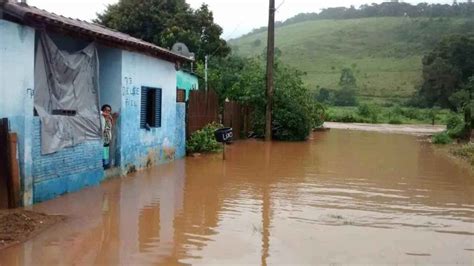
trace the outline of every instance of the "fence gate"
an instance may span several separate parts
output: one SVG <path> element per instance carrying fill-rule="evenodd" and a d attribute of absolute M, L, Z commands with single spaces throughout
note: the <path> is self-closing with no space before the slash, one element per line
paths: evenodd
<path fill-rule="evenodd" d="M 9 134 L 8 119 L 4 118 L 0 120 L 0 209 L 8 208 L 9 204 L 9 175 L 10 177 L 9 170 L 9 138 L 8 139 Z"/>
<path fill-rule="evenodd" d="M 186 133 L 188 137 L 196 131 L 202 129 L 206 125 L 212 122 L 218 122 L 219 118 L 218 114 L 219 108 L 218 95 L 212 90 L 205 91 L 201 90 L 191 90 L 189 96 L 187 111 L 187 128 Z"/>

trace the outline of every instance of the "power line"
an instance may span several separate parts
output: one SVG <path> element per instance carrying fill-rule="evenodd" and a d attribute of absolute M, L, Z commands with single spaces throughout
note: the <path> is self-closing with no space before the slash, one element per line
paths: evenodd
<path fill-rule="evenodd" d="M 228 37 L 229 37 L 233 35 L 240 27 L 244 21 L 245 20 L 241 20 L 234 29 L 233 31 L 225 36 L 224 37 L 225 40 L 227 36 Z M 275 8 L 275 12 L 278 12 L 279 8 L 283 6 L 285 4 L 286 0 L 282 0 L 282 2 Z M 214 56 L 222 47 L 220 46 L 216 48 L 209 56 L 210 57 Z"/>
<path fill-rule="evenodd" d="M 286 0 L 282 0 L 282 2 L 277 6 L 276 10 L 278 13 L 279 8 L 286 2 Z"/>

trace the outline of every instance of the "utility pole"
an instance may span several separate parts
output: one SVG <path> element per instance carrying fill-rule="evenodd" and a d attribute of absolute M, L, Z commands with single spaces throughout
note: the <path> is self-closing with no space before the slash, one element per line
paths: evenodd
<path fill-rule="evenodd" d="M 272 141 L 272 109 L 273 101 L 274 85 L 273 78 L 274 56 L 274 33 L 275 11 L 275 0 L 270 0 L 269 9 L 268 37 L 267 42 L 267 62 L 266 85 L 266 93 L 267 99 L 265 125 L 265 141 Z"/>

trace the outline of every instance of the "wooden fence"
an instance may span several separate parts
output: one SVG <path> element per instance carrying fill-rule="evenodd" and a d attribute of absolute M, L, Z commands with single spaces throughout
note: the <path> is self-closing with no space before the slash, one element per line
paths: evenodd
<path fill-rule="evenodd" d="M 206 125 L 213 122 L 219 122 L 219 103 L 217 94 L 212 90 L 205 91 L 199 90 L 190 91 L 188 103 L 187 108 L 187 128 L 186 133 L 188 137 L 196 131 L 202 129 Z"/>
<path fill-rule="evenodd" d="M 206 125 L 213 122 L 217 122 L 222 123 L 225 127 L 229 127 L 233 128 L 234 140 L 246 138 L 251 127 L 250 121 L 251 109 L 236 102 L 231 101 L 229 102 L 225 102 L 223 110 L 222 116 L 219 115 L 220 108 L 217 94 L 211 90 L 208 91 L 194 90 L 190 92 L 187 111 L 187 138 L 196 131 L 201 129 Z"/>
<path fill-rule="evenodd" d="M 231 101 L 224 104 L 223 123 L 224 126 L 233 128 L 233 133 L 234 139 L 243 139 L 247 137 L 250 129 L 251 128 L 250 123 L 250 115 L 251 113 L 249 108 L 240 104 L 236 102 Z"/>

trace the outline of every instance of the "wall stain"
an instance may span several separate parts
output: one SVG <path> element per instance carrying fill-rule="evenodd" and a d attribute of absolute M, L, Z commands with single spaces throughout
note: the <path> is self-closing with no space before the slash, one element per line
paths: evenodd
<path fill-rule="evenodd" d="M 131 164 L 129 165 L 127 165 L 127 175 L 130 174 L 137 172 L 137 169 L 135 165 Z"/>

